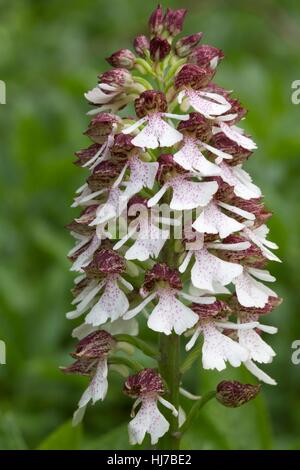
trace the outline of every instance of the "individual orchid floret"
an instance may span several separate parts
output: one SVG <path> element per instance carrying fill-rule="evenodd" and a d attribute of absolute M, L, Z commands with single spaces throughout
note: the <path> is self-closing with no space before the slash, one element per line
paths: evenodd
<path fill-rule="evenodd" d="M 128 430 L 130 443 L 133 445 L 142 443 L 146 434 L 150 435 L 152 445 L 156 444 L 160 438 L 169 430 L 169 424 L 158 408 L 158 401 L 167 408 L 171 410 L 173 415 L 177 417 L 179 413 L 174 406 L 169 402 L 161 397 L 164 392 L 164 386 L 161 376 L 153 369 L 148 368 L 143 370 L 135 375 L 129 376 L 124 385 L 124 394 L 137 399 L 134 403 L 131 416 L 134 418 L 129 422 Z M 139 410 L 135 416 L 135 408 L 141 405 Z"/>
<path fill-rule="evenodd" d="M 228 159 L 227 162 L 228 165 L 235 165 L 242 164 L 252 155 L 252 151 L 244 148 L 240 146 L 235 142 L 230 139 L 222 132 L 217 132 L 219 133 L 213 135 L 210 144 L 215 148 L 231 156 L 231 159 Z"/>
<path fill-rule="evenodd" d="M 243 405 L 247 403 L 256 397 L 260 391 L 261 387 L 260 385 L 243 384 L 237 381 L 223 381 L 218 384 L 216 391 L 216 400 L 224 406 L 231 408 L 235 408 Z"/>
<path fill-rule="evenodd" d="M 165 264 L 160 263 L 155 265 L 150 271 L 146 272 L 145 280 L 141 289 L 141 295 L 146 298 L 137 306 L 130 310 L 124 315 L 123 319 L 129 319 L 135 316 L 145 308 L 151 301 L 158 300 L 157 304 L 152 311 L 147 322 L 149 328 L 155 331 L 162 332 L 166 335 L 170 335 L 174 329 L 175 334 L 180 335 L 188 329 L 195 325 L 198 319 L 197 315 L 188 307 L 178 300 L 177 295 L 189 300 L 190 296 L 182 291 L 182 285 L 178 271 L 170 268 Z M 199 302 L 212 302 L 215 298 L 207 297 L 199 298 Z"/>
<path fill-rule="evenodd" d="M 269 228 L 264 224 L 256 228 L 250 226 L 243 228 L 243 233 L 247 239 L 251 240 L 252 242 L 260 248 L 264 256 L 269 260 L 273 261 L 282 262 L 270 249 L 278 249 L 278 245 L 270 241 L 266 238 L 269 232 Z"/>
<path fill-rule="evenodd" d="M 238 367 L 249 358 L 249 352 L 237 342 L 225 335 L 222 331 L 227 329 L 230 330 L 246 329 L 255 327 L 258 322 L 251 322 L 241 325 L 227 321 L 230 310 L 227 304 L 222 301 L 217 301 L 212 304 L 207 304 L 203 305 L 195 304 L 192 306 L 193 310 L 198 316 L 198 321 L 192 337 L 186 346 L 186 350 L 190 350 L 194 345 L 201 333 L 203 335 L 204 341 L 202 349 L 202 364 L 204 369 L 216 369 L 220 371 L 226 368 L 226 362 L 228 362 L 234 367 Z"/>
<path fill-rule="evenodd" d="M 186 64 L 178 73 L 175 80 L 175 88 L 179 91 L 178 98 L 178 102 L 183 105 L 184 98 L 188 106 L 184 105 L 184 109 L 188 109 L 190 105 L 195 111 L 200 113 L 209 119 L 213 119 L 214 117 L 222 115 L 230 110 L 231 106 L 227 99 L 223 95 L 208 91 L 200 90 L 208 84 L 216 71 L 210 68 L 200 67 L 194 64 Z"/>
<path fill-rule="evenodd" d="M 132 125 L 123 130 L 123 134 L 130 134 L 144 124 L 147 124 L 132 141 L 133 145 L 144 148 L 155 149 L 159 147 L 169 147 L 179 142 L 182 138 L 182 134 L 165 121 L 163 118 L 170 118 L 182 120 L 190 118 L 188 115 L 179 115 L 167 113 L 167 102 L 164 94 L 160 91 L 150 90 L 142 93 L 135 101 L 135 106 L 136 114 L 140 119 Z"/>
<path fill-rule="evenodd" d="M 159 157 L 160 169 L 158 173 L 160 181 L 164 183 L 163 184 L 159 191 L 148 201 L 148 206 L 151 207 L 158 203 L 170 187 L 172 190 L 172 198 L 170 204 L 170 208 L 173 210 L 188 210 L 206 206 L 218 190 L 218 186 L 216 182 L 204 181 L 192 181 L 189 173 L 185 171 L 175 163 L 173 155 L 169 154 L 164 154 Z"/>
<path fill-rule="evenodd" d="M 133 86 L 134 82 L 132 76 L 130 72 L 124 68 L 116 68 L 100 75 L 99 80 L 99 84 L 94 88 L 90 91 L 85 94 L 86 99 L 92 104 L 97 105 L 103 105 L 98 108 L 96 112 L 115 108 L 115 103 L 113 103 L 116 99 L 116 97 L 120 98 L 120 95 L 125 92 Z M 119 109 L 119 106 L 116 107 Z"/>
<path fill-rule="evenodd" d="M 215 292 L 220 286 L 226 286 L 229 284 L 238 276 L 243 273 L 243 267 L 239 264 L 235 262 L 230 262 L 222 260 L 218 255 L 218 253 L 230 250 L 235 253 L 246 250 L 250 245 L 250 242 L 245 241 L 234 243 L 223 243 L 218 241 L 214 242 L 204 242 L 204 236 L 202 242 L 195 244 L 192 243 L 183 263 L 179 268 L 180 273 L 186 270 L 190 260 L 193 256 L 195 261 L 191 270 L 191 278 L 193 285 L 197 288 L 211 292 Z"/>
<path fill-rule="evenodd" d="M 135 236 L 135 240 L 133 244 L 125 253 L 125 259 L 130 260 L 135 260 L 144 261 L 152 257 L 157 258 L 166 241 L 169 237 L 169 229 L 160 229 L 158 226 L 161 221 L 159 214 L 154 211 L 150 211 L 147 206 L 147 200 L 135 195 L 129 202 L 128 215 L 132 220 L 128 229 L 128 233 L 123 238 L 118 241 L 114 247 L 115 251 L 119 249 L 129 240 Z M 170 223 L 169 218 L 166 222 Z M 133 217 L 138 214 L 135 218 Z"/>
<path fill-rule="evenodd" d="M 271 289 L 261 282 L 256 279 L 262 280 L 268 282 L 274 282 L 276 279 L 266 270 L 248 267 L 244 267 L 243 272 L 236 278 L 233 281 L 236 290 L 236 294 L 240 303 L 241 304 L 246 307 L 252 307 L 263 308 L 268 302 L 269 297 L 277 297 L 277 294 Z"/>
<path fill-rule="evenodd" d="M 78 408 L 75 412 L 73 418 L 73 424 L 76 425 L 80 423 L 84 415 L 86 407 L 91 400 L 94 405 L 99 400 L 104 400 L 107 393 L 108 386 L 107 375 L 108 371 L 107 358 L 108 355 L 114 347 L 116 343 L 113 337 L 107 331 L 101 330 L 90 334 L 81 340 L 78 344 L 74 353 L 70 355 L 75 359 L 75 363 L 67 367 L 62 369 L 64 373 L 88 376 L 90 377 L 90 382 L 88 387 L 83 394 L 78 404 Z"/>
<path fill-rule="evenodd" d="M 133 287 L 120 275 L 125 269 L 125 261 L 121 256 L 112 250 L 104 248 L 95 254 L 93 259 L 89 265 L 85 268 L 89 281 L 87 285 L 79 293 L 74 299 L 73 304 L 76 305 L 76 310 L 67 314 L 68 319 L 76 318 L 84 313 L 91 308 L 85 320 L 89 324 L 93 326 L 97 326 L 105 324 L 109 320 L 114 321 L 121 317 L 128 309 L 129 303 L 125 294 L 118 284 L 132 291 Z M 95 301 L 95 299 L 101 290 L 102 292 L 99 299 Z"/>
<path fill-rule="evenodd" d="M 123 134 L 119 134 L 115 139 L 111 152 L 112 158 L 119 158 L 122 156 L 123 160 L 127 159 L 117 180 L 114 184 L 115 187 L 119 186 L 124 179 L 127 168 L 130 170 L 130 174 L 129 179 L 123 182 L 123 184 L 126 188 L 123 195 L 127 199 L 139 192 L 144 188 L 152 189 L 154 185 L 156 176 L 159 166 L 158 162 L 153 162 L 143 161 L 143 154 L 141 148 L 137 147 L 132 144 L 133 139 L 131 136 Z"/>
<path fill-rule="evenodd" d="M 182 58 L 188 56 L 194 49 L 200 41 L 203 35 L 202 31 L 194 34 L 182 37 L 176 42 L 175 49 L 177 55 Z"/>
<path fill-rule="evenodd" d="M 114 53 L 109 57 L 106 59 L 108 63 L 114 67 L 119 68 L 124 68 L 130 70 L 134 68 L 135 63 L 135 59 L 136 59 L 133 53 L 128 49 L 122 49 Z"/>
<path fill-rule="evenodd" d="M 207 45 L 201 45 L 196 48 L 190 53 L 187 61 L 200 67 L 209 67 L 215 69 L 219 61 L 224 58 L 223 52 L 219 49 L 215 47 Z"/>
<path fill-rule="evenodd" d="M 220 158 L 229 158 L 231 157 L 207 144 L 211 137 L 212 133 L 212 126 L 210 121 L 198 113 L 191 113 L 188 120 L 180 122 L 177 129 L 183 134 L 183 140 L 180 144 L 180 148 L 174 155 L 174 161 L 186 170 L 199 172 L 198 173 L 203 176 L 214 176 L 222 174 L 219 166 L 211 162 L 204 156 L 203 151 L 208 150 L 212 153 L 214 153 Z"/>

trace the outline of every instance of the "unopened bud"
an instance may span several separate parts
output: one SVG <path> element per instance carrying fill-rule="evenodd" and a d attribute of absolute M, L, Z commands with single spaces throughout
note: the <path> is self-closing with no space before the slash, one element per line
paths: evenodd
<path fill-rule="evenodd" d="M 216 399 L 224 406 L 233 408 L 241 406 L 246 403 L 255 398 L 258 394 L 260 390 L 261 386 L 259 385 L 243 384 L 237 381 L 223 381 L 218 384 L 217 388 Z"/>

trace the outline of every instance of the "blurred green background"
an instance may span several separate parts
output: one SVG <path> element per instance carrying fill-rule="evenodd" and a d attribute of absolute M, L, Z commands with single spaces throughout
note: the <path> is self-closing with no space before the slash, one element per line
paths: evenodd
<path fill-rule="evenodd" d="M 1 164 L 1 189 L 0 338 L 7 343 L 7 365 L 0 365 L 0 449 L 53 448 L 128 449 L 126 425 L 132 401 L 121 394 L 122 379 L 112 373 L 107 401 L 89 409 L 82 429 L 72 429 L 69 420 L 85 385 L 84 379 L 63 376 L 57 366 L 69 363 L 68 354 L 75 344 L 69 336 L 73 325 L 64 317 L 70 306 L 72 280 L 66 255 L 73 242 L 64 227 L 75 214 L 70 207 L 74 191 L 82 182 L 84 173 L 72 164 L 74 151 L 89 144 L 82 134 L 88 122 L 85 112 L 89 109 L 82 94 L 96 84 L 96 74 L 108 68 L 103 58 L 122 47 L 130 47 L 134 35 L 145 32 L 148 16 L 156 5 L 156 1 L 124 0 L 20 0 L 8 1 L 0 0 L 0 78 L 7 84 L 7 105 L 0 105 Z M 245 126 L 257 140 L 259 149 L 246 166 L 263 189 L 267 206 L 275 212 L 271 222 L 271 239 L 280 244 L 280 256 L 285 263 L 270 267 L 278 278 L 277 289 L 285 301 L 267 320 L 279 327 L 279 334 L 269 340 L 278 353 L 273 364 L 263 368 L 279 382 L 277 387 L 263 386 L 262 397 L 239 409 L 226 409 L 215 403 L 209 403 L 183 441 L 184 448 L 201 449 L 300 449 L 300 367 L 291 363 L 291 342 L 300 337 L 299 287 L 300 283 L 299 216 L 299 188 L 300 152 L 299 119 L 300 107 L 291 103 L 291 83 L 300 77 L 300 5 L 299 1 L 244 0 L 163 1 L 164 6 L 190 8 L 184 33 L 205 32 L 203 41 L 223 49 L 227 57 L 218 68 L 217 83 L 236 92 L 250 111 Z M 224 378 L 249 379 L 243 371 L 229 368 L 224 373 L 203 372 L 199 363 L 198 374 L 189 374 L 184 385 L 196 392 L 208 390 Z"/>

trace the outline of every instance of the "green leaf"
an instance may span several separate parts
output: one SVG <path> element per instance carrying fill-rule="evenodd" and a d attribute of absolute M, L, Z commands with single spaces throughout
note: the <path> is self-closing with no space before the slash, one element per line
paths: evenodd
<path fill-rule="evenodd" d="M 40 444 L 37 450 L 79 450 L 81 442 L 82 434 L 82 430 L 80 426 L 73 427 L 71 421 L 69 420 L 54 431 Z"/>

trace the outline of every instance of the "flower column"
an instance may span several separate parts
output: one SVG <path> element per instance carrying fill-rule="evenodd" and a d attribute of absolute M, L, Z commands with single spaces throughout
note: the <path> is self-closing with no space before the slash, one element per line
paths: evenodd
<path fill-rule="evenodd" d="M 202 368 L 221 371 L 229 364 L 233 367 L 244 366 L 261 381 L 275 385 L 275 381 L 256 365 L 270 363 L 276 353 L 261 337 L 262 333 L 275 334 L 276 328 L 261 323 L 261 318 L 281 302 L 275 292 L 260 281 L 273 282 L 274 278 L 266 269 L 267 261 L 280 261 L 271 250 L 278 247 L 267 239 L 268 230 L 265 223 L 271 214 L 264 208 L 261 192 L 242 167 L 257 145 L 237 125 L 247 112 L 230 93 L 212 82 L 219 62 L 223 57 L 222 51 L 207 45 L 198 45 L 203 33 L 173 39 L 181 32 L 186 10 L 169 10 L 164 14 L 159 5 L 149 19 L 150 37 L 139 36 L 134 39 L 135 54 L 124 48 L 106 59 L 114 68 L 99 75 L 99 84 L 85 95 L 94 109 L 88 113 L 94 115 L 85 134 L 94 142 L 89 147 L 78 152 L 76 164 L 89 172 L 85 184 L 78 189 L 73 206 L 81 208 L 81 212 L 68 227 L 77 243 L 68 255 L 73 263 L 72 270 L 78 273 L 74 287 L 74 309 L 66 315 L 70 319 L 85 318 L 72 332 L 80 341 L 73 356 L 77 361 L 64 371 L 88 376 L 91 380 L 74 416 L 75 425 L 82 419 L 88 403 L 104 399 L 109 387 L 109 375 L 115 371 L 126 377 L 124 392 L 135 399 L 128 435 L 132 444 L 141 444 L 146 434 L 150 435 L 151 443 L 162 449 L 179 449 L 180 439 L 201 408 L 214 396 L 224 406 L 237 407 L 258 395 L 259 386 L 227 381 L 200 398 L 182 389 L 183 375 L 193 364 L 198 337 L 203 335 Z M 158 335 L 158 349 L 139 337 L 139 323 L 144 322 Z M 153 366 L 145 368 L 129 354 L 133 345 L 152 360 Z M 196 402 L 186 415 L 180 407 L 180 392 Z M 190 336 L 185 345 L 186 351 L 194 350 L 181 362 L 180 339 L 182 335 Z M 127 105 L 134 105 L 135 116 L 126 116 Z"/>

